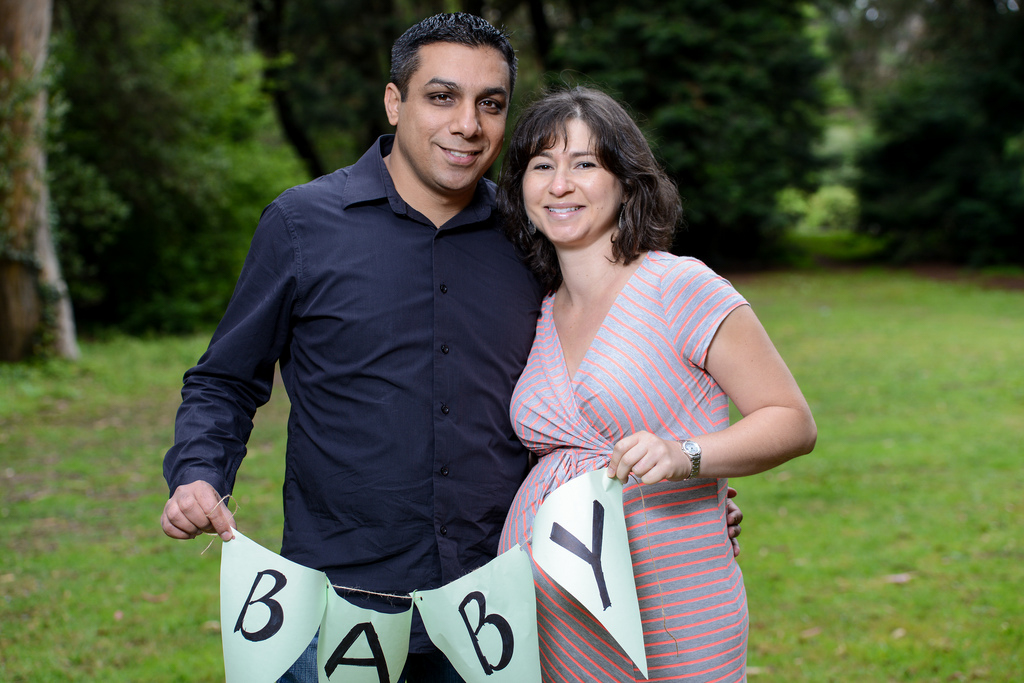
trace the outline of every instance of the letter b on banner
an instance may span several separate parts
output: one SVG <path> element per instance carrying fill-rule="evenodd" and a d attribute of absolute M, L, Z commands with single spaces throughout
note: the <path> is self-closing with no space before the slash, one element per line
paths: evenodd
<path fill-rule="evenodd" d="M 506 667 L 510 661 L 514 650 L 514 639 L 512 630 L 507 620 L 499 615 L 486 613 L 486 601 L 484 595 L 477 590 L 467 595 L 460 605 L 459 610 L 467 629 L 470 633 L 477 656 L 485 673 L 489 675 Z M 480 648 L 480 632 L 486 624 L 492 626 L 497 630 L 501 644 L 501 654 L 497 664 L 492 665 Z M 476 628 L 472 626 L 465 607 L 472 601 L 477 602 L 479 610 L 479 618 Z"/>
<path fill-rule="evenodd" d="M 241 632 L 244 638 L 252 642 L 258 642 L 266 640 L 276 634 L 284 624 L 284 612 L 282 606 L 272 598 L 284 588 L 287 583 L 287 579 L 282 573 L 272 569 L 268 569 L 257 573 L 247 598 L 240 612 L 234 628 L 234 632 Z M 265 605 L 269 610 L 270 614 L 265 626 L 254 633 L 244 629 L 244 620 L 250 606 L 257 603 Z M 260 598 L 253 600 L 253 595 L 265 575 L 271 577 L 274 581 L 273 587 Z"/>
<path fill-rule="evenodd" d="M 528 554 L 518 547 L 504 553 L 482 567 L 442 588 L 414 592 L 414 603 L 434 644 L 443 651 L 456 670 L 467 683 L 533 683 L 541 680 L 537 630 L 537 617 L 533 577 Z"/>
<path fill-rule="evenodd" d="M 277 680 L 308 646 L 324 615 L 328 585 L 326 574 L 291 562 L 261 547 L 236 530 L 234 539 L 223 544 L 221 566 L 221 619 L 226 683 L 254 683 Z"/>

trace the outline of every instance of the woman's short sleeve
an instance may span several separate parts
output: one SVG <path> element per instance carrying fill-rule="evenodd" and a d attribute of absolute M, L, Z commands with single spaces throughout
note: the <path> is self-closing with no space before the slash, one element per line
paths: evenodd
<path fill-rule="evenodd" d="M 704 368 L 708 349 L 720 325 L 733 310 L 747 303 L 730 282 L 713 271 L 702 262 L 692 258 L 680 258 L 664 273 L 662 284 L 663 303 L 668 327 L 674 336 L 673 341 L 680 358 L 697 367 Z"/>

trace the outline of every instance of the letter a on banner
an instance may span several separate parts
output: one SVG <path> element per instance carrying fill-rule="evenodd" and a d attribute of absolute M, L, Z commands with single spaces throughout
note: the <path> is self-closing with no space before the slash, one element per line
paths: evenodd
<path fill-rule="evenodd" d="M 534 521 L 532 547 L 533 559 L 541 569 L 573 596 L 597 619 L 647 678 L 648 673 L 642 627 L 623 510 L 621 481 L 608 477 L 604 469 L 582 475 L 560 486 L 548 496 L 538 511 Z"/>
<path fill-rule="evenodd" d="M 532 571 L 528 555 L 519 546 L 502 554 L 481 568 L 439 589 L 414 592 L 414 604 L 419 611 L 432 642 L 443 652 L 466 683 L 539 683 L 541 679 L 537 630 L 536 601 Z"/>
<path fill-rule="evenodd" d="M 333 589 L 329 589 L 326 610 L 318 639 L 318 657 L 319 683 L 341 682 L 348 683 L 396 683 L 402 673 L 408 653 L 413 610 L 411 606 L 403 613 L 389 614 L 356 607 L 336 594 Z"/>
<path fill-rule="evenodd" d="M 221 563 L 221 626 L 226 678 L 227 683 L 273 683 L 288 669 L 309 644 L 323 618 L 326 606 L 328 583 L 326 574 L 292 562 L 262 547 L 235 530 L 235 538 L 223 544 Z"/>

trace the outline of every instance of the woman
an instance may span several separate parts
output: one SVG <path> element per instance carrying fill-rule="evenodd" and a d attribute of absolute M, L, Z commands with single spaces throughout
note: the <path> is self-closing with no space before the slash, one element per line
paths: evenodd
<path fill-rule="evenodd" d="M 513 396 L 511 415 L 518 437 L 540 457 L 516 497 L 504 528 L 500 551 L 530 541 L 534 515 L 548 493 L 578 474 L 602 468 L 625 483 L 624 503 L 651 680 L 744 681 L 748 620 L 743 580 L 725 531 L 727 477 L 757 474 L 813 449 L 817 431 L 805 398 L 753 312 L 732 286 L 697 260 L 667 254 L 682 207 L 675 187 L 656 162 L 639 128 L 617 102 L 597 90 L 578 88 L 551 94 L 531 105 L 520 118 L 507 151 L 498 198 L 510 234 L 550 292 L 544 302 L 531 355 Z M 542 668 L 545 680 L 645 680 L 584 609 L 535 567 Z M 730 397 L 743 417 L 729 426 Z"/>

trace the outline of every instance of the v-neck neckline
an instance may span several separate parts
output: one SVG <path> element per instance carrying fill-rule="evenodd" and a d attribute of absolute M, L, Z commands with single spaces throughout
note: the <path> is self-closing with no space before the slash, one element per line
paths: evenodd
<path fill-rule="evenodd" d="M 645 265 L 652 252 L 647 252 L 641 257 L 638 265 L 625 281 L 616 293 L 602 319 L 588 343 L 574 373 L 569 372 L 568 362 L 566 360 L 562 340 L 555 322 L 554 309 L 557 292 L 550 295 L 551 319 L 551 329 L 559 352 L 558 356 L 561 362 L 561 368 L 568 380 L 569 385 L 575 385 L 580 371 L 587 362 L 594 344 L 601 332 L 607 325 L 609 317 L 618 304 L 623 293 Z"/>

